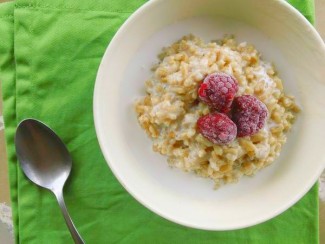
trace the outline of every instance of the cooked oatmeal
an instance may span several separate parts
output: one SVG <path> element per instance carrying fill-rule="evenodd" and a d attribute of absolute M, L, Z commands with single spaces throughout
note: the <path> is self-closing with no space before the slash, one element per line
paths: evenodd
<path fill-rule="evenodd" d="M 219 42 L 206 43 L 197 37 L 189 35 L 169 47 L 165 48 L 159 56 L 160 61 L 153 69 L 153 76 L 145 82 L 146 92 L 145 96 L 136 101 L 135 107 L 139 123 L 153 141 L 153 150 L 167 156 L 169 165 L 189 172 L 194 172 L 204 177 L 212 178 L 217 187 L 224 183 L 236 182 L 243 175 L 253 175 L 259 170 L 272 163 L 279 155 L 282 146 L 286 140 L 286 133 L 291 127 L 299 110 L 293 97 L 285 94 L 283 88 L 282 80 L 278 77 L 274 68 L 271 64 L 261 59 L 261 54 L 252 46 L 244 42 L 237 44 L 234 38 L 226 38 Z M 253 95 L 266 105 L 268 112 L 266 122 L 263 128 L 253 135 L 244 137 L 238 137 L 227 145 L 214 144 L 201 135 L 197 129 L 197 122 L 199 118 L 212 112 L 210 108 L 198 98 L 198 88 L 206 76 L 217 72 L 222 72 L 233 76 L 238 82 L 237 96 L 244 95 Z"/>

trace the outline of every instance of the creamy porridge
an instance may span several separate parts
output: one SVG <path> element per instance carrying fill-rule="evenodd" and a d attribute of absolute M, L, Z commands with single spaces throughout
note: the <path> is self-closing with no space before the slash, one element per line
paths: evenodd
<path fill-rule="evenodd" d="M 136 101 L 135 107 L 139 123 L 153 141 L 153 150 L 167 156 L 169 165 L 189 172 L 194 172 L 204 177 L 212 178 L 217 187 L 225 183 L 236 182 L 243 175 L 253 175 L 259 170 L 273 162 L 279 155 L 282 146 L 286 141 L 286 132 L 290 130 L 299 109 L 293 97 L 284 93 L 282 81 L 271 64 L 261 59 L 259 52 L 252 46 L 244 42 L 237 44 L 234 38 L 225 38 L 219 42 L 206 43 L 197 37 L 190 35 L 164 49 L 159 56 L 160 61 L 153 69 L 153 76 L 145 82 L 146 95 Z M 216 85 L 215 90 L 222 93 L 208 94 L 211 90 L 207 85 Z M 245 118 L 256 112 L 256 116 Z M 220 81 L 224 87 L 219 88 Z M 253 123 L 245 126 L 247 121 Z M 209 95 L 209 99 L 204 98 Z"/>

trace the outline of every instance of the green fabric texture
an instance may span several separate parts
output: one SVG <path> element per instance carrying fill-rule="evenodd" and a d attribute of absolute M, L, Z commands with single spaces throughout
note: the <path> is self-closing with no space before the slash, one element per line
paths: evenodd
<path fill-rule="evenodd" d="M 16 243 L 73 243 L 54 196 L 49 192 L 34 185 L 24 176 L 17 163 L 13 141 L 15 129 L 18 122 L 25 118 L 32 117 L 41 120 L 54 129 L 67 145 L 72 155 L 73 161 L 72 174 L 65 187 L 64 194 L 68 209 L 80 233 L 87 243 L 247 243 L 312 243 L 318 243 L 319 230 L 318 219 L 318 186 L 316 185 L 295 205 L 279 216 L 262 224 L 241 230 L 216 232 L 191 229 L 170 222 L 149 211 L 130 196 L 118 182 L 109 169 L 101 153 L 97 140 L 93 123 L 92 104 L 93 89 L 97 70 L 107 45 L 119 27 L 145 0 L 78 0 L 59 0 L 55 1 L 18 0 L 14 3 L 0 4 L 0 78 L 2 84 L 10 181 Z M 314 0 L 291 0 L 290 2 L 296 7 L 312 22 L 314 21 Z"/>
<path fill-rule="evenodd" d="M 313 25 L 315 22 L 315 5 L 314 0 L 288 0 L 288 2 L 297 8 Z"/>

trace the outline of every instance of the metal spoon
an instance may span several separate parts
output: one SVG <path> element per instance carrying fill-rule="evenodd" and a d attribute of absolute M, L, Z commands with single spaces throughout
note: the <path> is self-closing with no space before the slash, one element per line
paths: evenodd
<path fill-rule="evenodd" d="M 63 142 L 61 140 L 51 129 L 41 122 L 33 119 L 25 119 L 18 126 L 15 138 L 16 151 L 18 159 L 25 174 L 32 182 L 53 192 L 56 197 L 67 225 L 75 243 L 84 243 L 84 242 L 74 225 L 69 215 L 63 199 L 63 187 L 71 171 L 72 161 L 69 153 Z"/>

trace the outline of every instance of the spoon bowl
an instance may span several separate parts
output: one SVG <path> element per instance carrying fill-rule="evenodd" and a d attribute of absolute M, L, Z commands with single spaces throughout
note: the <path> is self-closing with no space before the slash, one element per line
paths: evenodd
<path fill-rule="evenodd" d="M 17 156 L 24 173 L 30 180 L 36 184 L 53 192 L 56 197 L 67 225 L 73 238 L 76 243 L 84 243 L 80 235 L 74 225 L 69 215 L 63 199 L 63 187 L 71 171 L 72 164 L 72 160 L 66 147 L 60 138 L 56 134 L 56 133 L 43 123 L 34 119 L 26 119 L 19 124 L 16 132 L 15 143 Z"/>
<path fill-rule="evenodd" d="M 40 186 L 53 191 L 58 186 L 63 186 L 69 175 L 71 170 L 72 162 L 69 152 L 59 137 L 51 129 L 41 122 L 33 119 L 26 119 L 19 124 L 17 131 L 15 140 L 17 156 L 21 164 L 22 169 L 26 175 L 31 181 Z"/>

